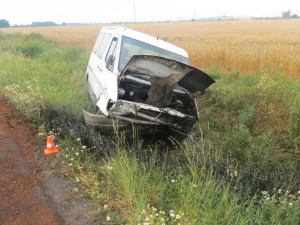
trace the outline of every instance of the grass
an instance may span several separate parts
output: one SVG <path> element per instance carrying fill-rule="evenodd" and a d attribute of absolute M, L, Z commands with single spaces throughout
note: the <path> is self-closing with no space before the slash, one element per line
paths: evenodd
<path fill-rule="evenodd" d="M 225 21 L 209 21 L 187 22 L 127 24 L 122 25 L 151 35 L 156 37 L 159 31 L 159 38 L 166 40 L 187 50 L 190 57 L 192 65 L 201 69 L 209 69 L 217 64 L 222 72 L 231 73 L 238 70 L 243 74 L 252 73 L 258 71 L 262 72 L 269 66 L 273 72 L 279 69 L 283 70 L 283 74 L 289 77 L 299 78 L 300 70 L 300 61 L 299 57 L 294 57 L 300 55 L 300 34 L 295 27 L 300 27 L 300 19 L 278 19 L 274 20 Z M 94 44 L 99 31 L 103 25 L 89 25 L 85 26 L 70 26 L 48 27 L 32 27 L 1 29 L 3 32 L 10 33 L 20 32 L 27 34 L 33 32 L 37 32 L 50 39 L 58 42 L 63 45 L 80 46 L 87 48 L 91 50 Z"/>
<path fill-rule="evenodd" d="M 37 34 L 0 34 L 0 85 L 4 93 L 15 105 L 18 112 L 35 124 L 42 138 L 52 135 L 60 146 L 59 163 L 65 165 L 62 173 L 74 179 L 84 188 L 86 195 L 96 200 L 99 206 L 98 213 L 105 216 L 108 224 L 165 224 L 300 224 L 300 166 L 299 143 L 300 132 L 299 101 L 300 86 L 298 79 L 289 79 L 279 71 L 274 73 L 272 69 L 265 68 L 263 72 L 258 72 L 241 75 L 238 71 L 225 74 L 216 66 L 209 68 L 208 73 L 216 79 L 217 83 L 208 90 L 209 99 L 201 104 L 200 121 L 195 126 L 189 139 L 173 150 L 162 143 L 148 146 L 141 140 L 136 140 L 130 144 L 119 134 L 108 136 L 97 133 L 90 133 L 83 123 L 81 109 L 91 109 L 90 103 L 85 92 L 84 76 L 89 54 L 83 47 L 64 47 Z"/>
<path fill-rule="evenodd" d="M 87 97 L 85 93 L 83 74 L 85 73 L 84 68 L 88 60 L 88 54 L 84 49 L 72 47 L 64 48 L 52 41 L 47 40 L 40 35 L 36 33 L 24 36 L 17 34 L 2 37 L 2 49 L 0 57 L 1 67 L 0 75 L 2 88 L 3 86 L 6 93 L 15 103 L 17 108 L 29 119 L 34 121 L 37 125 L 45 123 L 50 126 L 53 118 L 60 114 L 60 120 L 53 121 L 58 125 L 62 123 L 69 123 L 64 125 L 67 129 L 76 129 L 76 125 L 71 120 L 81 121 L 81 113 L 79 109 L 89 109 L 90 105 Z"/>

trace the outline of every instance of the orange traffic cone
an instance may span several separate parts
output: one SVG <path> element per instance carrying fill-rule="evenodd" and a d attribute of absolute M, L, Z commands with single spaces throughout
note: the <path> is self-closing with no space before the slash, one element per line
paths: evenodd
<path fill-rule="evenodd" d="M 56 148 L 58 147 L 55 147 L 53 140 L 51 136 L 48 136 L 47 139 L 47 148 L 45 149 L 44 150 L 45 155 L 48 155 L 53 153 L 57 153 L 60 151 Z"/>

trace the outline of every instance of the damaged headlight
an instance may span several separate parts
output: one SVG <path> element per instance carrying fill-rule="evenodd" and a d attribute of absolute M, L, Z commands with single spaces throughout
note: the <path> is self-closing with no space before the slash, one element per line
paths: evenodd
<path fill-rule="evenodd" d="M 137 114 L 137 110 L 136 105 L 121 101 L 117 101 L 110 109 L 110 111 L 113 115 L 124 116 L 132 114 L 136 115 Z"/>

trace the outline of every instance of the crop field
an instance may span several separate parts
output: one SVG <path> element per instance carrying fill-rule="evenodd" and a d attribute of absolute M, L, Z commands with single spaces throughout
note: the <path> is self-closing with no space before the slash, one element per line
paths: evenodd
<path fill-rule="evenodd" d="M 238 21 L 183 22 L 169 23 L 119 24 L 123 26 L 137 30 L 155 36 L 159 34 L 159 38 L 167 41 L 186 49 L 191 59 L 191 64 L 196 67 L 202 69 L 210 68 L 217 65 L 221 71 L 228 72 L 233 72 L 237 70 L 244 74 L 249 72 L 262 71 L 269 67 L 272 71 L 281 70 L 284 75 L 291 77 L 300 77 L 300 19 L 286 20 L 276 20 L 260 20 Z M 95 40 L 102 25 L 88 25 L 84 26 L 37 27 L 0 29 L 2 31 L 6 33 L 18 32 L 25 33 L 37 32 L 52 40 L 56 41 L 64 45 L 82 46 L 91 50 L 94 44 Z"/>
<path fill-rule="evenodd" d="M 300 40 L 300 19 L 281 20 L 195 22 L 175 23 L 126 24 L 125 26 L 156 36 L 182 47 L 188 51 L 193 65 L 207 72 L 216 81 L 199 100 L 199 120 L 194 126 L 188 138 L 183 142 L 171 147 L 162 142 L 150 144 L 141 139 L 128 140 L 118 132 L 108 135 L 89 130 L 83 122 L 82 109 L 93 111 L 85 89 L 85 73 L 91 49 L 101 26 L 73 26 L 1 29 L 0 34 L 0 90 L 15 107 L 17 112 L 33 124 L 38 131 L 39 137 L 45 139 L 51 135 L 59 145 L 60 154 L 52 157 L 53 164 L 63 168 L 61 174 L 77 182 L 82 188 L 85 196 L 92 198 L 99 208 L 97 212 L 105 218 L 108 224 L 246 224 L 300 224 Z"/>

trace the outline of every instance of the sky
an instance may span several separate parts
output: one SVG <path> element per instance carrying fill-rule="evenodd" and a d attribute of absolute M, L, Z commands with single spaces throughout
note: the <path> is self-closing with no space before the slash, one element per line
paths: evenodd
<path fill-rule="evenodd" d="M 296 14 L 300 16 L 300 0 L 0 0 L 0 19 L 5 19 L 9 21 L 10 25 L 19 24 L 30 24 L 33 22 L 52 21 L 59 24 L 64 22 L 69 23 L 99 23 L 122 22 L 130 22 L 136 20 L 136 22 L 153 21 L 161 21 L 183 19 L 189 19 L 209 17 L 228 16 L 244 16 L 266 17 L 281 16 L 283 11 L 291 10 L 292 14 Z"/>

